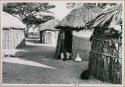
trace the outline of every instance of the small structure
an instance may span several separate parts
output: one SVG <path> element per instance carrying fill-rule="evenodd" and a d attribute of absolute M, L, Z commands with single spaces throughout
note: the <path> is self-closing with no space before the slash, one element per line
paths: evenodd
<path fill-rule="evenodd" d="M 89 65 L 89 69 L 92 75 L 97 78 L 103 81 L 111 82 L 117 84 L 123 83 L 122 82 L 122 29 L 122 20 L 121 16 L 122 12 L 122 6 L 120 5 L 117 6 L 111 9 L 108 10 L 110 11 L 105 12 L 98 16 L 86 25 L 90 28 L 94 28 L 94 31 L 92 41 L 91 49 L 90 54 Z"/>
<path fill-rule="evenodd" d="M 25 46 L 25 39 L 23 38 L 25 38 L 24 34 L 24 30 L 26 27 L 19 19 L 13 16 L 8 13 L 4 12 L 2 12 L 2 18 L 1 16 L 2 20 L 1 18 L 2 33 L 2 45 L 3 49 L 11 49 L 23 47 Z"/>
<path fill-rule="evenodd" d="M 43 24 L 40 24 L 39 27 L 38 31 L 40 31 L 40 41 L 39 42 L 44 44 L 48 44 L 55 45 L 56 46 L 58 34 L 59 30 L 55 29 L 55 27 L 59 22 L 59 21 L 55 19 L 52 19 Z"/>
<path fill-rule="evenodd" d="M 73 60 L 74 59 L 78 56 L 77 55 L 78 53 L 80 57 L 84 60 L 88 60 L 89 53 L 91 44 L 89 40 L 91 35 L 92 35 L 93 31 L 94 30 L 85 29 L 85 27 L 86 29 L 85 24 L 101 13 L 103 12 L 96 6 L 92 4 L 93 5 L 90 5 L 86 3 L 85 3 L 74 9 L 55 27 L 62 30 L 60 32 L 59 34 L 58 41 L 56 49 L 56 52 L 55 52 L 57 59 L 60 55 L 60 53 L 65 52 L 63 53 L 68 52 L 71 54 Z"/>
<path fill-rule="evenodd" d="M 32 25 L 33 26 L 29 28 L 28 34 L 28 38 L 35 39 L 39 39 L 39 33 L 38 29 L 39 29 L 38 25 L 34 25 L 36 24 Z"/>

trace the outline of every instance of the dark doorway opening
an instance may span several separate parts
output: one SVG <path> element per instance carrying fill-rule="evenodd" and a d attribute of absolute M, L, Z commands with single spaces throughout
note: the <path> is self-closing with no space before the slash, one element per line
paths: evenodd
<path fill-rule="evenodd" d="M 45 43 L 45 31 L 40 31 L 40 38 L 39 43 Z"/>
<path fill-rule="evenodd" d="M 61 57 L 61 53 L 64 53 L 64 56 L 66 56 L 66 52 L 71 53 L 72 53 L 72 31 L 66 30 L 61 30 L 59 33 L 58 37 L 58 41 L 56 42 L 58 42 L 56 48 L 55 55 L 57 59 L 60 59 Z"/>
<path fill-rule="evenodd" d="M 72 31 L 68 30 L 64 31 L 65 33 L 64 45 L 66 52 L 67 52 L 71 53 L 72 51 Z"/>

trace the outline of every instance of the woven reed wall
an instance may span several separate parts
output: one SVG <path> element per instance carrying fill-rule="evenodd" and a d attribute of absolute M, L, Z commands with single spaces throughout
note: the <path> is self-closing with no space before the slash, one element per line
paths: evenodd
<path fill-rule="evenodd" d="M 79 55 L 83 60 L 87 60 L 88 62 L 89 58 L 89 54 L 91 47 L 91 43 L 89 39 L 89 38 L 82 37 L 78 37 L 73 35 L 72 48 L 72 57 L 74 60 L 77 56 L 77 53 L 79 53 Z"/>
<path fill-rule="evenodd" d="M 46 44 L 50 44 L 55 45 L 57 44 L 57 40 L 59 31 L 43 31 L 41 34 L 40 39 L 40 43 Z"/>
<path fill-rule="evenodd" d="M 90 57 L 90 61 L 89 65 L 90 63 L 89 67 L 91 71 L 91 74 L 97 78 L 103 81 L 105 81 L 113 83 L 118 84 L 122 83 L 122 54 L 121 56 L 122 52 L 121 45 L 122 44 L 120 40 L 118 39 L 103 39 L 93 38 L 92 44 L 91 46 Z M 114 45 L 118 44 L 117 45 L 117 46 Z"/>
<path fill-rule="evenodd" d="M 2 33 L 3 31 L 2 35 L 3 34 L 2 40 L 4 41 L 2 41 L 3 45 L 2 47 L 3 49 L 7 49 L 20 48 L 25 46 L 24 34 L 24 30 L 18 29 L 3 29 Z"/>

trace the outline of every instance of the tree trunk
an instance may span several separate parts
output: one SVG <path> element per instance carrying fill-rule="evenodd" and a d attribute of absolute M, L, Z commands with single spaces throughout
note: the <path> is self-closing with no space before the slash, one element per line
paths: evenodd
<path fill-rule="evenodd" d="M 27 26 L 27 29 L 25 31 L 25 38 L 28 38 L 28 32 L 30 27 L 32 27 L 32 25 Z"/>
<path fill-rule="evenodd" d="M 26 29 L 25 34 L 25 38 L 28 38 L 28 33 L 29 29 L 30 28 Z"/>

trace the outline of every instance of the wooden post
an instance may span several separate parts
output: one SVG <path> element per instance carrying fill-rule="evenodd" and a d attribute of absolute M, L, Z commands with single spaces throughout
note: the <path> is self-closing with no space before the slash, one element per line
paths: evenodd
<path fill-rule="evenodd" d="M 40 39 L 39 43 L 42 43 L 42 35 L 43 37 L 42 32 L 44 31 L 40 31 Z"/>

